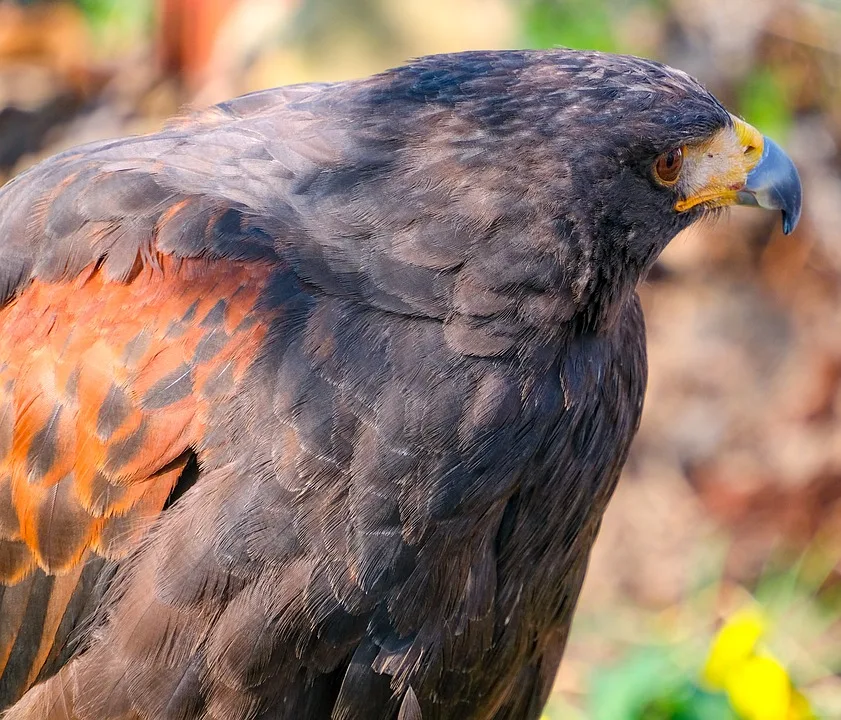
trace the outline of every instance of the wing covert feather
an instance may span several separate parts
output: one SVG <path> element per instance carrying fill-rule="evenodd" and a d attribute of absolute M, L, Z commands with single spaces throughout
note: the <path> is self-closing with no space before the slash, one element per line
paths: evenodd
<path fill-rule="evenodd" d="M 261 346 L 273 308 L 267 307 L 264 294 L 271 276 L 285 272 L 274 253 L 271 239 L 232 202 L 176 192 L 157 177 L 148 159 L 131 163 L 132 170 L 114 169 L 111 155 L 124 156 L 126 143 L 165 153 L 173 143 L 167 139 L 104 144 L 64 154 L 16 178 L 0 191 L 0 708 L 33 683 L 49 658 L 61 654 L 71 632 L 59 631 L 59 625 L 84 620 L 72 609 L 91 588 L 80 580 L 81 569 L 97 555 L 115 561 L 127 555 L 164 507 L 190 458 L 201 449 L 209 409 L 233 395 Z M 32 652 L 25 657 L 17 649 L 25 632 Z M 35 597 L 45 606 L 40 621 L 32 616 Z"/>
<path fill-rule="evenodd" d="M 160 511 L 186 462 L 186 453 L 202 439 L 206 408 L 220 390 L 219 376 L 230 372 L 230 393 L 259 346 L 266 327 L 258 322 L 241 321 L 252 310 L 271 270 L 266 265 L 199 260 L 175 261 L 164 256 L 158 269 L 143 268 L 130 283 L 114 283 L 96 269 L 81 283 L 45 283 L 36 279 L 0 312 L 0 356 L 5 360 L 0 374 L 0 405 L 12 409 L 4 414 L 4 432 L 13 438 L 0 459 L 0 497 L 7 498 L 0 540 L 8 548 L 0 565 L 0 578 L 11 583 L 36 567 L 58 573 L 74 566 L 88 547 L 114 558 L 129 548 L 132 533 Z M 119 519 L 122 533 L 108 532 L 109 526 Z M 30 550 L 28 556 L 20 552 L 21 541 Z M 229 319 L 228 306 L 236 308 Z"/>

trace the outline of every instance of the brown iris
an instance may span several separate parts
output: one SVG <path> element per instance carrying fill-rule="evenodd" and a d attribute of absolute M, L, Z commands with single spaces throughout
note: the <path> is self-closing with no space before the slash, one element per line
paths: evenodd
<path fill-rule="evenodd" d="M 657 159 L 654 166 L 654 172 L 657 180 L 665 185 L 672 185 L 678 180 L 683 163 L 683 148 L 675 148 L 660 155 Z"/>

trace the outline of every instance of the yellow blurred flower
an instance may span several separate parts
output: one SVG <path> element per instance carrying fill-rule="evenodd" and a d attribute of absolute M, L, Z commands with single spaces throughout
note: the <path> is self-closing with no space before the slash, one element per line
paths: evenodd
<path fill-rule="evenodd" d="M 761 647 L 761 640 L 767 631 L 767 620 L 759 610 L 753 608 L 740 611 L 731 616 L 718 633 L 711 646 L 702 674 L 703 681 L 712 689 L 726 692 L 732 707 L 743 720 L 811 720 L 815 717 L 806 698 L 794 688 L 786 669 L 773 655 Z"/>
<path fill-rule="evenodd" d="M 733 667 L 726 681 L 725 688 L 732 706 L 739 715 L 747 720 L 787 720 L 792 694 L 790 680 L 784 667 L 774 658 L 766 654 L 746 658 L 743 662 Z"/>
<path fill-rule="evenodd" d="M 795 689 L 793 691 L 788 715 L 785 720 L 816 720 L 816 716 L 805 696 Z"/>
<path fill-rule="evenodd" d="M 703 671 L 703 679 L 708 686 L 717 690 L 725 690 L 727 681 L 733 670 L 752 656 L 761 638 L 767 631 L 767 624 L 765 618 L 758 610 L 752 608 L 739 611 L 732 615 L 719 631 L 712 644 Z"/>

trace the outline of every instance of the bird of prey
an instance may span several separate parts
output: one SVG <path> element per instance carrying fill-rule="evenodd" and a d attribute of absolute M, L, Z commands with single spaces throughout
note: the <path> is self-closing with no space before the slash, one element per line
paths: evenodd
<path fill-rule="evenodd" d="M 646 381 L 645 327 L 635 287 L 677 231 L 729 204 L 755 204 L 781 210 L 786 233 L 798 222 L 801 189 L 794 165 L 777 145 L 734 116 L 687 74 L 648 60 L 586 51 L 475 52 L 427 57 L 368 79 L 260 91 L 174 121 L 157 134 L 94 143 L 53 157 L 14 179 L 0 193 L 0 702 L 6 720 L 518 720 L 538 718 L 560 660 L 591 547 L 639 422 Z"/>

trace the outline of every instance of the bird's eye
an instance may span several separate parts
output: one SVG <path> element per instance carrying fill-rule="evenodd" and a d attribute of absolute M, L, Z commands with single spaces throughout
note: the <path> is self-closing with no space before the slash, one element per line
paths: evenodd
<path fill-rule="evenodd" d="M 683 163 L 683 148 L 675 148 L 660 155 L 657 159 L 654 166 L 654 173 L 657 180 L 662 184 L 668 186 L 672 185 L 678 180 Z"/>

